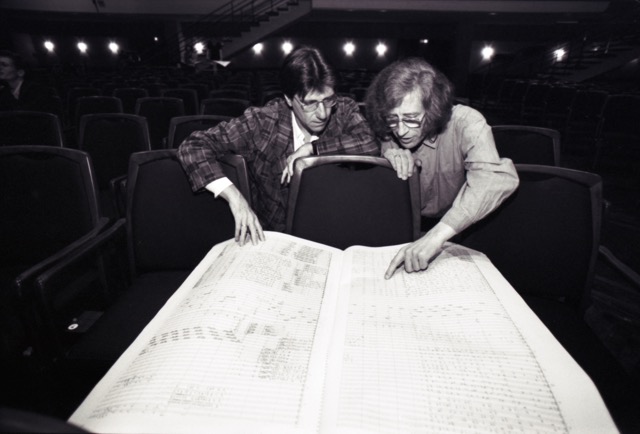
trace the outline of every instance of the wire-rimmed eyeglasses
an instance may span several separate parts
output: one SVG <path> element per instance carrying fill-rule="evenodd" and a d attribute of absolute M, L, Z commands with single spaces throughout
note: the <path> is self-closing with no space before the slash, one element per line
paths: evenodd
<path fill-rule="evenodd" d="M 413 129 L 420 128 L 422 124 L 425 117 L 424 114 L 421 119 L 413 118 L 404 118 L 400 119 L 400 118 L 394 116 L 385 118 L 385 122 L 389 129 L 397 129 L 401 121 L 407 128 Z"/>
<path fill-rule="evenodd" d="M 337 102 L 337 96 L 335 94 L 320 101 L 303 102 L 300 98 L 296 97 L 298 100 L 304 112 L 311 112 L 316 111 L 321 103 L 322 103 L 325 109 L 329 109 L 335 106 Z"/>

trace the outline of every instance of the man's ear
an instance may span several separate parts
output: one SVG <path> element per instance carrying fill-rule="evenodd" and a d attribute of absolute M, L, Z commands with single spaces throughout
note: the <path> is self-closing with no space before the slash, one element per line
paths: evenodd
<path fill-rule="evenodd" d="M 15 72 L 17 72 L 17 74 L 20 78 L 24 78 L 25 74 L 25 70 L 23 69 L 19 69 Z"/>
<path fill-rule="evenodd" d="M 293 102 L 291 98 L 290 98 L 286 95 L 284 95 L 284 98 L 287 104 L 291 109 L 292 107 Z"/>

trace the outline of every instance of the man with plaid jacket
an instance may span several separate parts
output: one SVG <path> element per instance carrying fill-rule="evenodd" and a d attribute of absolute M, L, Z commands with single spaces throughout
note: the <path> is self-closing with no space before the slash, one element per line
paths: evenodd
<path fill-rule="evenodd" d="M 272 100 L 263 107 L 250 107 L 241 116 L 207 130 L 193 132 L 179 147 L 178 156 L 194 191 L 206 189 L 228 201 L 236 222 L 235 239 L 242 246 L 248 236 L 254 244 L 264 240 L 263 230 L 284 231 L 289 191 L 288 187 L 295 159 L 311 155 L 334 154 L 352 154 L 379 155 L 380 151 L 374 135 L 361 114 L 355 101 L 335 94 L 335 75 L 318 50 L 310 47 L 302 47 L 292 52 L 285 60 L 280 72 L 281 88 L 285 97 Z M 239 191 L 225 176 L 217 159 L 229 151 L 241 155 L 246 159 L 252 193 L 253 210 Z"/>

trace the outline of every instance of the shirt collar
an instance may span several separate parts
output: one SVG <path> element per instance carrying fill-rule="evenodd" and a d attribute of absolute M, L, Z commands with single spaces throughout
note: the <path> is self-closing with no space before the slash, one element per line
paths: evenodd
<path fill-rule="evenodd" d="M 436 149 L 437 147 L 438 139 L 437 141 L 438 137 L 437 135 L 435 140 L 432 140 L 428 139 L 423 140 L 422 145 L 426 146 L 432 149 Z"/>
<path fill-rule="evenodd" d="M 305 136 L 304 132 L 297 122 L 296 117 L 292 110 L 291 114 L 292 120 L 292 124 L 294 151 L 296 150 L 305 143 Z M 311 141 L 317 140 L 319 136 L 311 135 L 310 140 Z"/>
<path fill-rule="evenodd" d="M 12 89 L 11 91 L 13 95 L 16 99 L 19 99 L 19 97 L 22 85 L 23 84 L 23 80 L 20 80 L 18 84 L 15 89 Z"/>

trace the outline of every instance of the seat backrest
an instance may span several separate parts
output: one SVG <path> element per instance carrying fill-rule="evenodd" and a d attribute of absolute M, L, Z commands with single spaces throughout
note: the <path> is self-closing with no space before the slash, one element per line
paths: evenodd
<path fill-rule="evenodd" d="M 42 112 L 24 111 L 8 111 L 4 112 L 0 112 L 0 146 L 19 145 L 38 145 L 63 147 L 63 138 L 61 121 L 55 114 Z"/>
<path fill-rule="evenodd" d="M 368 87 L 357 86 L 355 87 L 351 87 L 349 90 L 350 93 L 354 95 L 355 98 L 354 98 L 356 102 L 364 102 L 364 101 Z"/>
<path fill-rule="evenodd" d="M 181 116 L 172 118 L 170 122 L 168 139 L 167 144 L 167 148 L 171 149 L 179 147 L 183 140 L 195 131 L 208 129 L 223 121 L 227 121 L 232 118 L 228 116 L 212 115 L 193 115 L 191 116 Z"/>
<path fill-rule="evenodd" d="M 122 102 L 119 98 L 112 96 L 84 96 L 77 98 L 75 112 L 74 125 L 79 125 L 80 117 L 86 114 L 107 113 L 123 113 L 123 107 Z"/>
<path fill-rule="evenodd" d="M 511 89 L 511 91 L 504 102 L 513 106 L 519 108 L 523 100 L 528 88 L 532 84 L 526 80 L 516 80 L 516 81 Z"/>
<path fill-rule="evenodd" d="M 380 246 L 411 242 L 419 236 L 420 225 L 419 176 L 411 176 L 408 181 L 401 180 L 387 160 L 380 157 L 348 155 L 306 157 L 296 160 L 290 188 L 286 232 L 299 237 L 343 249 L 353 245 Z"/>
<path fill-rule="evenodd" d="M 223 115 L 224 116 L 236 117 L 242 115 L 245 110 L 250 106 L 250 101 L 246 99 L 228 98 L 207 98 L 201 102 L 200 114 Z"/>
<path fill-rule="evenodd" d="M 146 97 L 150 96 L 147 90 L 139 87 L 135 88 L 128 87 L 130 88 L 115 88 L 113 91 L 113 96 L 118 97 L 122 101 L 123 109 L 124 113 L 134 114 L 135 110 L 136 103 L 138 98 Z"/>
<path fill-rule="evenodd" d="M 141 272 L 157 270 L 191 270 L 198 264 L 213 245 L 234 237 L 235 223 L 227 202 L 221 198 L 216 198 L 210 193 L 205 191 L 197 193 L 192 192 L 188 179 L 177 158 L 175 149 L 136 153 L 131 156 L 128 175 L 126 216 L 132 269 Z M 250 192 L 242 186 L 248 186 L 248 179 L 244 159 L 235 155 L 236 166 L 233 160 L 226 164 L 227 174 L 245 196 L 250 197 Z"/>
<path fill-rule="evenodd" d="M 273 89 L 275 90 L 267 90 L 261 93 L 261 105 L 265 105 L 270 101 L 275 98 L 282 97 L 283 95 L 282 91 L 278 89 Z"/>
<path fill-rule="evenodd" d="M 209 90 L 209 86 L 205 83 L 183 83 L 178 86 L 181 88 L 193 89 L 196 90 L 197 94 L 198 100 L 199 101 L 208 97 Z"/>
<path fill-rule="evenodd" d="M 560 132 L 554 129 L 541 127 L 518 125 L 497 125 L 492 127 L 492 131 L 498 152 L 501 157 L 510 158 L 515 164 L 537 164 L 555 166 L 560 166 Z"/>
<path fill-rule="evenodd" d="M 595 120 L 596 121 L 601 114 L 608 95 L 607 91 L 591 90 L 579 90 L 576 93 L 571 106 L 570 117 L 570 121 L 580 121 L 585 120 L 591 122 Z"/>
<path fill-rule="evenodd" d="M 102 95 L 101 89 L 89 86 L 72 86 L 66 93 L 66 102 L 67 118 L 70 123 L 74 122 L 75 118 L 76 108 L 77 99 L 84 96 L 97 96 Z"/>
<path fill-rule="evenodd" d="M 244 99 L 248 99 L 248 91 L 241 89 L 214 89 L 209 92 L 207 98 L 227 98 Z"/>
<path fill-rule="evenodd" d="M 598 134 L 628 135 L 640 137 L 640 96 L 628 94 L 612 94 L 607 97 L 602 112 L 602 119 Z"/>
<path fill-rule="evenodd" d="M 137 99 L 135 113 L 146 118 L 149 130 L 152 149 L 162 149 L 166 147 L 166 139 L 168 135 L 170 121 L 173 117 L 185 115 L 184 103 L 182 99 L 171 97 L 145 97 Z"/>
<path fill-rule="evenodd" d="M 523 108 L 537 108 L 546 106 L 547 99 L 551 86 L 547 84 L 541 83 L 531 83 L 528 87 L 523 97 Z"/>
<path fill-rule="evenodd" d="M 170 85 L 166 83 L 158 82 L 155 82 L 151 83 L 146 83 L 140 86 L 144 87 L 148 92 L 148 96 L 151 97 L 160 97 L 161 91 L 166 88 L 170 87 Z"/>
<path fill-rule="evenodd" d="M 566 86 L 558 85 L 552 87 L 549 92 L 547 99 L 546 112 L 547 115 L 554 115 L 558 114 L 563 115 L 568 115 L 569 110 L 577 92 L 577 88 Z"/>
<path fill-rule="evenodd" d="M 45 146 L 12 146 L 0 148 L 0 263 L 4 268 L 12 264 L 31 265 L 49 256 L 87 233 L 96 226 L 99 218 L 99 209 L 93 170 L 88 154 L 79 150 Z"/>
<path fill-rule="evenodd" d="M 199 100 L 197 91 L 195 89 L 185 88 L 169 88 L 161 90 L 161 96 L 166 97 L 173 97 L 182 99 L 184 103 L 185 115 L 194 115 L 198 114 L 199 106 Z"/>
<path fill-rule="evenodd" d="M 588 292 L 592 279 L 599 242 L 602 216 L 602 179 L 596 174 L 558 167 L 535 165 L 516 165 L 520 181 L 518 189 L 495 211 L 460 234 L 460 243 L 485 253 L 502 274 L 520 294 L 560 299 L 577 306 L 588 301 Z"/>
<path fill-rule="evenodd" d="M 146 119 L 140 116 L 129 114 L 121 113 L 117 114 L 97 114 L 85 115 L 81 118 L 78 145 L 80 149 L 90 153 L 95 170 L 99 190 L 108 189 L 110 180 L 127 173 L 130 155 L 135 152 L 150 150 L 150 139 Z"/>

